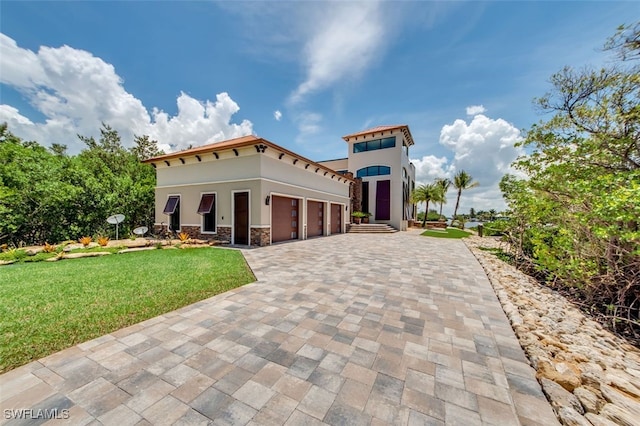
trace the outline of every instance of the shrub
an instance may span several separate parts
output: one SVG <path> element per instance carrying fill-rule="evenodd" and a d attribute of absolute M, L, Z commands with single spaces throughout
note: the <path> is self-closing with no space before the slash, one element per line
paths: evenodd
<path fill-rule="evenodd" d="M 88 236 L 84 236 L 79 239 L 79 241 L 82 245 L 86 247 L 87 246 L 92 242 L 92 237 Z"/>
<path fill-rule="evenodd" d="M 483 225 L 483 236 L 504 236 L 509 226 L 509 222 L 505 220 L 499 220 L 497 221 L 488 222 Z"/>
<path fill-rule="evenodd" d="M 107 246 L 107 245 L 109 242 L 109 237 L 103 236 L 99 236 L 97 239 L 98 244 L 103 247 Z"/>
<path fill-rule="evenodd" d="M 54 253 L 56 250 L 56 246 L 54 245 L 48 244 L 46 241 L 42 250 L 46 253 Z"/>
<path fill-rule="evenodd" d="M 184 242 L 188 240 L 189 238 L 189 234 L 185 233 L 186 232 L 181 232 L 178 236 L 181 242 Z"/>

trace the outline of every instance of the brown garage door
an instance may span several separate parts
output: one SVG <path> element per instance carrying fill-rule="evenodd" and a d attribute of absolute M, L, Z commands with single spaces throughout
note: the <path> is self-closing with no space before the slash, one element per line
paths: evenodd
<path fill-rule="evenodd" d="M 307 237 L 319 236 L 323 235 L 324 221 L 324 205 L 322 202 L 312 201 L 307 201 Z"/>
<path fill-rule="evenodd" d="M 299 203 L 298 199 L 276 196 L 272 196 L 272 242 L 277 242 L 290 240 L 298 238 L 299 213 Z"/>
<path fill-rule="evenodd" d="M 331 233 L 333 234 L 342 233 L 342 206 L 338 204 L 331 204 Z"/>

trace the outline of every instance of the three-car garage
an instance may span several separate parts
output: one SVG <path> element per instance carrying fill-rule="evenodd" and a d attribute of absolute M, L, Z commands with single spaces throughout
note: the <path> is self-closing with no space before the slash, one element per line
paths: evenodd
<path fill-rule="evenodd" d="M 281 195 L 273 195 L 270 197 L 271 203 L 271 233 L 272 243 L 329 235 L 344 232 L 344 227 L 342 211 L 345 207 L 343 205 L 320 200 L 305 199 Z M 306 238 L 304 233 L 306 229 Z"/>

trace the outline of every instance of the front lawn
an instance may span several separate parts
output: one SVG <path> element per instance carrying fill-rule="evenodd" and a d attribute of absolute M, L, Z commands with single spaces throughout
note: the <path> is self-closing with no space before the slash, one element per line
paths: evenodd
<path fill-rule="evenodd" d="M 0 373 L 63 349 L 243 285 L 256 280 L 239 251 L 214 248 L 192 248 L 190 249 L 154 250 L 57 262 L 20 263 L 0 267 Z"/>
<path fill-rule="evenodd" d="M 437 230 L 428 230 L 424 231 L 421 235 L 423 236 L 427 236 L 439 238 L 456 238 L 454 239 L 464 238 L 472 234 L 466 231 L 461 230 L 456 228 L 449 227 L 449 228 Z"/>

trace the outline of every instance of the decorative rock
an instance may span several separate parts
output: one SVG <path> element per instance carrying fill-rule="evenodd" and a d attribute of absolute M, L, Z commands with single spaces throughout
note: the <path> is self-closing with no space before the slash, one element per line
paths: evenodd
<path fill-rule="evenodd" d="M 565 425 L 570 426 L 592 426 L 592 424 L 584 417 L 580 414 L 570 407 L 561 407 L 557 412 L 561 422 Z"/>
<path fill-rule="evenodd" d="M 537 367 L 538 370 L 536 375 L 538 379 L 545 378 L 552 380 L 570 392 L 581 385 L 580 377 L 574 372 L 573 368 L 569 368 L 566 363 L 559 363 L 554 366 L 552 363 L 545 361 L 539 361 Z M 561 371 L 558 370 L 559 367 Z"/>
<path fill-rule="evenodd" d="M 569 407 L 574 411 L 581 415 L 584 414 L 584 409 L 577 397 L 557 383 L 546 378 L 541 378 L 540 381 L 544 392 L 550 401 L 552 405 L 558 413 L 562 407 Z"/>
<path fill-rule="evenodd" d="M 618 426 L 617 424 L 606 418 L 592 413 L 586 413 L 585 418 L 594 426 Z"/>
<path fill-rule="evenodd" d="M 84 253 L 73 253 L 65 254 L 62 259 L 72 259 L 90 257 L 97 257 L 112 254 L 109 252 L 88 252 Z"/>
<path fill-rule="evenodd" d="M 622 426 L 637 426 L 638 424 L 637 417 L 635 417 L 630 413 L 614 404 L 610 403 L 604 406 L 599 414 L 604 417 L 610 420 L 616 424 Z"/>
<path fill-rule="evenodd" d="M 622 377 L 617 374 L 610 373 L 606 375 L 605 380 L 606 383 L 626 393 L 640 401 L 640 388 L 637 386 L 640 385 L 639 381 L 633 377 Z"/>
<path fill-rule="evenodd" d="M 593 391 L 588 388 L 583 386 L 575 389 L 574 394 L 577 398 L 586 411 L 590 413 L 598 413 L 600 409 L 605 403 Z"/>
<path fill-rule="evenodd" d="M 627 411 L 637 419 L 640 421 L 640 403 L 628 395 L 623 393 L 612 387 L 603 383 L 600 388 L 600 389 L 604 398 L 611 403 Z"/>
<path fill-rule="evenodd" d="M 137 247 L 135 248 L 130 248 L 121 250 L 116 253 L 120 254 L 134 252 L 152 250 L 156 250 L 156 247 Z"/>
<path fill-rule="evenodd" d="M 0 266 L 4 265 L 8 265 L 12 264 L 16 262 L 16 260 L 0 260 Z"/>
<path fill-rule="evenodd" d="M 537 371 L 536 375 L 562 424 L 581 425 L 592 424 L 596 426 L 627 425 L 640 425 L 640 349 L 609 331 L 591 317 L 582 312 L 572 303 L 555 291 L 541 284 L 478 247 L 505 248 L 505 244 L 496 239 L 488 238 L 470 237 L 463 240 L 483 267 L 506 314 L 531 364 Z"/>

